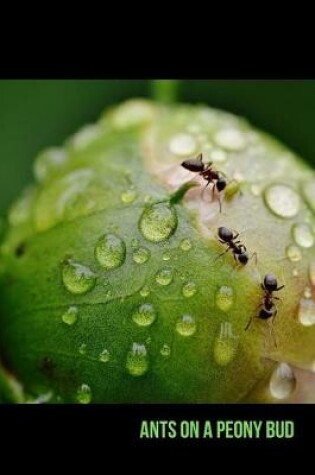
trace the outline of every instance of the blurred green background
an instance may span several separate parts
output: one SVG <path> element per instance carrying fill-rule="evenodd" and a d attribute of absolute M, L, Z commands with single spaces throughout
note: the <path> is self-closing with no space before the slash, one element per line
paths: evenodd
<path fill-rule="evenodd" d="M 4 80 L 0 82 L 0 215 L 4 213 L 11 201 L 21 190 L 23 185 L 32 179 L 32 163 L 37 153 L 46 146 L 60 145 L 64 139 L 81 126 L 96 119 L 105 107 L 134 96 L 150 96 L 150 81 L 137 80 Z M 315 165 L 315 80 L 284 81 L 250 80 L 246 81 L 226 80 L 189 80 L 180 82 L 179 93 L 179 100 L 196 103 L 204 102 L 211 106 L 227 110 L 246 117 L 256 126 L 276 136 L 311 163 Z"/>

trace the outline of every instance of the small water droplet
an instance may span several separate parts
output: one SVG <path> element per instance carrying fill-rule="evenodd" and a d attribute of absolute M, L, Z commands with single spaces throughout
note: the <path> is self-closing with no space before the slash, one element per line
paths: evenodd
<path fill-rule="evenodd" d="M 160 352 L 160 354 L 164 357 L 169 357 L 171 353 L 171 349 L 169 345 L 168 344 L 164 344 L 161 349 Z"/>
<path fill-rule="evenodd" d="M 312 285 L 313 286 L 315 286 L 315 260 L 314 260 L 310 262 L 309 267 L 309 278 Z"/>
<path fill-rule="evenodd" d="M 72 145 L 75 149 L 80 150 L 81 150 L 88 146 L 96 140 L 101 137 L 102 133 L 102 130 L 98 124 L 89 124 L 84 126 L 79 130 L 79 131 L 74 134 L 71 140 Z"/>
<path fill-rule="evenodd" d="M 194 153 L 196 149 L 196 141 L 192 135 L 187 134 L 183 133 L 180 133 L 176 135 L 170 140 L 169 147 L 171 153 L 181 156 L 186 156 L 190 155 Z"/>
<path fill-rule="evenodd" d="M 215 300 L 217 307 L 224 312 L 226 312 L 230 309 L 233 304 L 234 300 L 234 292 L 232 288 L 227 286 L 221 286 L 216 293 Z"/>
<path fill-rule="evenodd" d="M 134 240 L 133 238 L 131 242 L 131 246 L 134 250 L 135 249 L 139 247 L 139 242 L 138 240 L 134 238 Z"/>
<path fill-rule="evenodd" d="M 137 197 L 136 191 L 132 189 L 128 189 L 130 190 L 127 190 L 121 194 L 121 201 L 125 204 L 130 204 L 134 202 Z"/>
<path fill-rule="evenodd" d="M 315 180 L 312 180 L 302 185 L 303 186 L 302 191 L 305 198 L 307 202 L 311 209 L 315 212 Z"/>
<path fill-rule="evenodd" d="M 78 403 L 83 404 L 88 404 L 91 402 L 92 398 L 92 394 L 90 386 L 86 384 L 82 384 L 78 389 L 76 398 Z"/>
<path fill-rule="evenodd" d="M 171 258 L 171 254 L 169 250 L 168 250 L 164 251 L 164 252 L 162 256 L 162 259 L 165 261 L 169 261 Z"/>
<path fill-rule="evenodd" d="M 137 248 L 133 253 L 133 260 L 138 264 L 143 264 L 143 263 L 147 262 L 150 257 L 150 252 L 148 249 L 144 248 Z"/>
<path fill-rule="evenodd" d="M 301 247 L 305 248 L 309 248 L 313 246 L 314 244 L 314 236 L 310 227 L 308 224 L 296 224 L 295 226 L 294 224 L 292 231 L 295 242 Z"/>
<path fill-rule="evenodd" d="M 159 270 L 156 275 L 156 281 L 159 285 L 166 286 L 170 284 L 173 280 L 173 272 L 171 268 L 166 268 Z"/>
<path fill-rule="evenodd" d="M 189 315 L 183 315 L 181 319 L 176 323 L 176 329 L 179 334 L 183 336 L 190 336 L 194 334 L 196 330 L 196 325 L 195 321 L 193 317 Z"/>
<path fill-rule="evenodd" d="M 106 234 L 99 240 L 96 246 L 95 251 L 95 256 L 100 265 L 104 268 L 108 270 L 112 270 L 118 268 L 124 263 L 126 255 L 126 246 L 124 242 L 121 238 L 114 234 Z"/>
<path fill-rule="evenodd" d="M 147 297 L 150 293 L 150 288 L 146 285 L 144 285 L 140 290 L 140 295 L 143 297 Z"/>
<path fill-rule="evenodd" d="M 278 184 L 269 186 L 265 191 L 265 200 L 267 205 L 272 212 L 278 216 L 285 218 L 291 218 L 297 215 L 300 208 L 300 198 L 297 192 L 293 189 L 286 185 Z"/>
<path fill-rule="evenodd" d="M 299 272 L 298 269 L 294 268 L 296 269 L 293 269 L 292 274 L 294 277 L 298 277 L 299 276 Z"/>
<path fill-rule="evenodd" d="M 174 208 L 164 203 L 159 203 L 152 206 L 145 208 L 140 218 L 139 223 L 139 228 L 144 237 L 149 241 L 156 242 L 160 242 L 165 240 L 169 238 L 175 231 L 177 227 L 177 216 Z"/>
<path fill-rule="evenodd" d="M 187 251 L 191 250 L 192 246 L 192 244 L 190 240 L 188 239 L 183 239 L 180 244 L 180 248 L 184 251 L 186 252 Z"/>
<path fill-rule="evenodd" d="M 233 151 L 237 151 L 242 149 L 246 146 L 246 142 L 244 134 L 240 131 L 236 129 L 232 128 L 226 128 L 218 131 L 215 135 L 214 139 L 217 144 L 221 147 Z"/>
<path fill-rule="evenodd" d="M 311 326 L 315 324 L 315 302 L 312 300 L 308 298 L 304 298 L 300 300 L 298 315 L 298 318 L 300 322 L 303 326 Z"/>
<path fill-rule="evenodd" d="M 127 355 L 126 366 L 127 371 L 133 376 L 137 376 L 136 377 L 144 375 L 147 372 L 149 365 L 146 347 L 143 344 L 133 343 L 131 351 L 129 351 Z"/>
<path fill-rule="evenodd" d="M 155 320 L 157 316 L 155 309 L 151 304 L 146 303 L 141 305 L 140 306 L 134 313 L 133 312 L 132 318 L 134 322 L 140 326 L 150 326 Z"/>
<path fill-rule="evenodd" d="M 288 364 L 284 363 L 279 363 L 273 372 L 270 379 L 269 388 L 271 395 L 276 399 L 286 399 L 292 395 L 296 387 L 296 379 L 293 371 Z"/>
<path fill-rule="evenodd" d="M 134 127 L 142 126 L 151 121 L 154 117 L 155 113 L 155 109 L 152 103 L 148 101 L 141 99 L 132 99 L 120 105 L 112 112 L 111 119 L 113 125 L 116 129 L 123 130 Z"/>
<path fill-rule="evenodd" d="M 308 299 L 310 299 L 312 296 L 312 291 L 310 287 L 306 287 L 304 290 L 304 297 Z"/>
<path fill-rule="evenodd" d="M 99 360 L 104 363 L 107 363 L 110 359 L 110 354 L 108 350 L 106 349 L 105 349 L 100 353 L 99 358 Z"/>
<path fill-rule="evenodd" d="M 187 281 L 189 282 L 184 283 L 182 289 L 182 293 L 184 297 L 189 298 L 193 296 L 197 292 L 197 288 L 195 283 L 191 281 Z"/>
<path fill-rule="evenodd" d="M 63 283 L 68 291 L 74 294 L 84 294 L 92 290 L 95 285 L 96 281 L 96 275 L 87 267 L 76 262 L 72 260 L 69 260 L 63 263 L 62 271 L 62 275 Z"/>
<path fill-rule="evenodd" d="M 32 207 L 35 196 L 35 190 L 30 187 L 25 190 L 21 196 L 14 202 L 9 211 L 8 219 L 10 224 L 13 226 L 23 224 L 29 220 L 31 216 L 32 212 Z"/>
<path fill-rule="evenodd" d="M 228 322 L 222 322 L 220 328 L 220 332 L 214 343 L 214 358 L 217 364 L 221 366 L 227 366 L 235 358 L 237 351 L 238 342 L 238 338 L 233 334 L 232 324 Z"/>
<path fill-rule="evenodd" d="M 74 306 L 71 306 L 62 316 L 62 321 L 66 324 L 71 326 L 72 325 L 77 321 L 78 313 L 78 308 Z"/>
<path fill-rule="evenodd" d="M 302 254 L 300 250 L 297 246 L 291 245 L 289 246 L 288 246 L 286 250 L 286 254 L 290 261 L 295 262 L 300 261 L 302 257 Z"/>
<path fill-rule="evenodd" d="M 40 183 L 47 181 L 50 178 L 55 175 L 66 162 L 68 157 L 66 151 L 61 148 L 49 148 L 40 153 L 40 155 L 36 158 L 34 166 L 34 173 L 37 180 Z"/>
<path fill-rule="evenodd" d="M 252 184 L 250 188 L 251 191 L 254 196 L 260 196 L 260 195 L 262 191 L 262 186 L 258 184 Z"/>
<path fill-rule="evenodd" d="M 81 345 L 80 343 L 79 349 L 80 350 L 78 350 L 81 355 L 85 355 L 87 350 L 87 344 L 83 343 Z"/>
<path fill-rule="evenodd" d="M 216 163 L 221 163 L 226 161 L 228 156 L 226 152 L 220 149 L 215 149 L 210 152 L 210 160 Z"/>

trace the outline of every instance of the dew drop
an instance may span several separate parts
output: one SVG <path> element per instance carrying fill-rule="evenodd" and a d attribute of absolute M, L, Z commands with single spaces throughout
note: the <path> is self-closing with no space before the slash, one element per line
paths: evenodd
<path fill-rule="evenodd" d="M 298 313 L 298 318 L 300 322 L 303 326 L 311 326 L 315 324 L 315 302 L 312 300 L 308 298 L 302 298 L 300 301 Z"/>
<path fill-rule="evenodd" d="M 234 300 L 234 292 L 232 288 L 227 286 L 223 286 L 218 289 L 218 290 L 215 297 L 215 301 L 218 308 L 224 312 L 226 312 L 230 309 L 233 304 Z"/>
<path fill-rule="evenodd" d="M 308 224 L 296 224 L 295 226 L 294 224 L 292 231 L 295 242 L 301 247 L 305 248 L 309 248 L 313 246 L 314 244 L 314 236 L 310 227 Z"/>
<path fill-rule="evenodd" d="M 286 254 L 290 261 L 295 262 L 300 261 L 302 257 L 302 254 L 300 250 L 297 246 L 291 245 L 286 248 Z"/>
<path fill-rule="evenodd" d="M 183 315 L 181 319 L 176 324 L 176 329 L 179 334 L 183 336 L 190 336 L 194 334 L 196 330 L 196 325 L 195 321 L 193 317 L 189 315 Z"/>
<path fill-rule="evenodd" d="M 96 140 L 102 136 L 102 130 L 98 124 L 88 124 L 83 127 L 77 132 L 73 136 L 71 140 L 72 145 L 76 150 L 81 150 L 87 147 Z"/>
<path fill-rule="evenodd" d="M 100 238 L 96 246 L 95 251 L 95 256 L 100 265 L 104 268 L 108 270 L 112 270 L 118 268 L 124 263 L 126 255 L 126 246 L 124 242 L 121 238 L 114 234 L 107 234 Z"/>
<path fill-rule="evenodd" d="M 82 384 L 78 389 L 77 392 L 76 399 L 78 403 L 83 404 L 88 404 L 91 402 L 92 398 L 92 394 L 90 386 L 86 384 Z"/>
<path fill-rule="evenodd" d="M 81 355 L 85 355 L 87 350 L 87 344 L 83 343 L 81 345 L 80 343 L 79 349 L 80 350 L 78 350 Z"/>
<path fill-rule="evenodd" d="M 126 364 L 126 368 L 129 374 L 136 377 L 144 375 L 147 372 L 149 365 L 146 347 L 143 344 L 133 343 L 131 351 L 128 352 L 127 357 Z"/>
<path fill-rule="evenodd" d="M 92 290 L 95 285 L 96 281 L 96 275 L 91 270 L 91 269 L 72 260 L 69 260 L 63 263 L 62 273 L 62 277 L 63 283 L 67 290 L 73 294 L 84 294 Z"/>
<path fill-rule="evenodd" d="M 68 157 L 66 151 L 60 148 L 50 148 L 40 153 L 40 154 L 36 159 L 34 166 L 34 173 L 36 178 L 39 183 L 43 183 L 55 175 L 66 162 Z"/>
<path fill-rule="evenodd" d="M 297 192 L 293 189 L 288 186 L 280 184 L 269 186 L 265 191 L 265 200 L 267 205 L 272 212 L 278 216 L 285 218 L 291 218 L 297 215 L 300 208 L 300 198 Z"/>
<path fill-rule="evenodd" d="M 182 293 L 184 297 L 189 298 L 193 296 L 194 296 L 197 291 L 197 288 L 195 283 L 191 281 L 187 281 L 189 282 L 184 283 L 182 289 Z"/>
<path fill-rule="evenodd" d="M 133 99 L 126 102 L 118 106 L 113 112 L 111 118 L 112 123 L 115 128 L 120 130 L 124 130 L 129 128 L 136 127 L 144 125 L 149 122 L 154 118 L 155 110 L 154 106 L 148 101 L 140 99 Z"/>
<path fill-rule="evenodd" d="M 161 349 L 160 352 L 160 354 L 164 357 L 169 357 L 171 354 L 171 349 L 169 345 L 168 344 L 164 344 Z"/>
<path fill-rule="evenodd" d="M 179 156 L 186 156 L 190 155 L 194 153 L 196 149 L 196 141 L 192 135 L 183 133 L 180 133 L 176 135 L 170 140 L 169 146 L 170 152 Z"/>
<path fill-rule="evenodd" d="M 35 197 L 35 193 L 33 188 L 28 188 L 23 192 L 22 196 L 15 201 L 9 211 L 8 219 L 10 224 L 13 226 L 23 224 L 29 220 L 31 216 L 33 202 Z"/>
<path fill-rule="evenodd" d="M 235 358 L 237 351 L 238 342 L 238 338 L 233 334 L 233 329 L 231 323 L 227 322 L 222 322 L 220 328 L 220 332 L 218 336 L 215 340 L 214 347 L 214 358 L 217 364 L 221 366 L 227 366 Z"/>
<path fill-rule="evenodd" d="M 303 193 L 306 200 L 311 209 L 315 212 L 315 180 L 314 180 L 307 182 L 303 187 Z"/>
<path fill-rule="evenodd" d="M 110 359 L 110 354 L 108 350 L 106 349 L 105 349 L 100 353 L 99 357 L 99 361 L 104 362 L 102 363 L 107 363 Z"/>
<path fill-rule="evenodd" d="M 165 240 L 169 238 L 175 231 L 177 227 L 177 217 L 175 209 L 164 203 L 159 203 L 152 206 L 145 208 L 140 218 L 139 223 L 139 228 L 145 239 L 149 241 L 156 242 L 160 242 Z"/>
<path fill-rule="evenodd" d="M 173 280 L 173 272 L 171 268 L 166 268 L 159 270 L 156 275 L 156 281 L 159 285 L 166 286 L 170 284 Z"/>
<path fill-rule="evenodd" d="M 309 278 L 312 285 L 313 286 L 315 286 L 315 260 L 314 260 L 310 262 L 309 269 Z"/>
<path fill-rule="evenodd" d="M 190 240 L 188 239 L 183 239 L 180 244 L 180 247 L 183 251 L 187 252 L 187 251 L 191 250 L 192 246 L 192 244 Z"/>
<path fill-rule="evenodd" d="M 140 295 L 143 297 L 147 297 L 150 293 L 150 288 L 146 285 L 144 285 L 140 290 Z"/>
<path fill-rule="evenodd" d="M 228 150 L 235 151 L 241 150 L 245 147 L 246 143 L 245 137 L 243 133 L 236 129 L 232 128 L 226 128 L 219 131 L 215 134 L 214 140 L 217 145 Z"/>
<path fill-rule="evenodd" d="M 288 364 L 284 363 L 279 363 L 273 372 L 270 379 L 269 388 L 272 397 L 276 399 L 286 399 L 292 395 L 296 387 L 296 379 L 293 371 Z"/>
<path fill-rule="evenodd" d="M 70 326 L 74 324 L 77 320 L 78 314 L 78 308 L 74 306 L 71 306 L 62 316 L 62 321 L 66 324 Z"/>
<path fill-rule="evenodd" d="M 164 252 L 162 256 L 162 259 L 165 261 L 169 261 L 171 258 L 171 254 L 169 250 L 168 250 L 164 251 Z"/>
<path fill-rule="evenodd" d="M 292 272 L 293 277 L 298 277 L 299 276 L 299 272 L 298 269 L 294 268 Z"/>
<path fill-rule="evenodd" d="M 312 296 L 312 292 L 310 287 L 306 287 L 304 290 L 304 297 L 308 299 L 310 299 Z"/>
<path fill-rule="evenodd" d="M 210 160 L 216 163 L 222 163 L 226 161 L 228 156 L 227 157 L 227 153 L 223 150 L 219 149 L 215 149 L 210 152 Z"/>
<path fill-rule="evenodd" d="M 144 248 L 137 248 L 133 253 L 133 260 L 138 264 L 143 264 L 143 263 L 147 262 L 150 257 L 150 252 L 148 249 Z"/>
<path fill-rule="evenodd" d="M 125 204 L 130 204 L 134 202 L 137 197 L 137 196 L 136 192 L 132 189 L 128 189 L 130 190 L 127 190 L 121 194 L 121 201 Z"/>
<path fill-rule="evenodd" d="M 140 306 L 134 313 L 133 312 L 132 318 L 134 322 L 140 326 L 146 327 L 152 325 L 152 324 L 155 320 L 157 316 L 155 309 L 151 304 L 146 303 L 141 305 Z"/>
<path fill-rule="evenodd" d="M 250 189 L 253 195 L 256 196 L 260 196 L 261 192 L 262 192 L 262 188 L 261 185 L 255 183 L 251 185 Z"/>

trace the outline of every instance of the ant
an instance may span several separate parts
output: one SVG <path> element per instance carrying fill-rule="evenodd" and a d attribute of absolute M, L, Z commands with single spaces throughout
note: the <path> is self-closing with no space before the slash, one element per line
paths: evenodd
<path fill-rule="evenodd" d="M 213 199 L 215 190 L 219 193 L 223 191 L 227 186 L 227 182 L 223 175 L 223 172 L 218 171 L 212 168 L 213 162 L 205 163 L 202 160 L 202 152 L 194 159 L 189 159 L 182 162 L 181 165 L 186 169 L 192 172 L 197 173 L 207 182 L 204 189 L 204 191 L 209 184 L 213 184 L 212 194 Z M 220 197 L 219 194 L 219 198 L 220 214 L 222 207 Z"/>
<path fill-rule="evenodd" d="M 219 227 L 218 230 L 219 242 L 226 245 L 227 247 L 225 251 L 219 255 L 216 259 L 220 258 L 224 254 L 230 250 L 232 251 L 234 259 L 243 265 L 246 265 L 249 259 L 249 256 L 245 245 L 241 244 L 240 240 L 236 241 L 240 233 L 233 234 L 233 231 L 228 228 L 224 227 Z M 254 254 L 256 257 L 257 262 L 257 255 L 255 252 Z"/>
<path fill-rule="evenodd" d="M 278 312 L 277 308 L 273 300 L 281 300 L 280 298 L 273 295 L 273 292 L 277 292 L 285 287 L 285 285 L 278 286 L 276 277 L 271 274 L 266 274 L 263 283 L 261 283 L 261 287 L 264 292 L 262 303 L 257 307 L 260 308 L 259 315 L 255 317 L 251 317 L 245 329 L 245 332 L 249 327 L 252 322 L 253 318 L 258 318 L 264 320 L 271 318 L 275 318 Z"/>

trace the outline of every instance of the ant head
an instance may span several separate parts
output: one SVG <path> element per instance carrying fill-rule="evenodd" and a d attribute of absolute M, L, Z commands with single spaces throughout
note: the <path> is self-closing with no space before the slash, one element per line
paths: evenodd
<path fill-rule="evenodd" d="M 271 291 L 275 291 L 277 288 L 277 281 L 276 277 L 271 274 L 266 274 L 264 278 L 264 286 L 266 290 Z"/>
<path fill-rule="evenodd" d="M 247 252 L 243 252 L 245 253 L 240 254 L 237 256 L 238 260 L 241 264 L 246 265 L 249 259 L 248 253 Z"/>
<path fill-rule="evenodd" d="M 228 242 L 232 240 L 233 238 L 233 232 L 229 229 L 225 227 L 219 227 L 218 230 L 218 235 L 223 241 Z"/>
<path fill-rule="evenodd" d="M 220 192 L 224 190 L 225 189 L 227 184 L 225 179 L 221 177 L 222 178 L 220 178 L 216 181 L 216 185 L 215 185 L 217 190 Z"/>
<path fill-rule="evenodd" d="M 188 159 L 182 162 L 181 165 L 184 168 L 192 172 L 201 172 L 203 171 L 205 166 L 201 159 L 198 158 L 194 159 Z"/>

